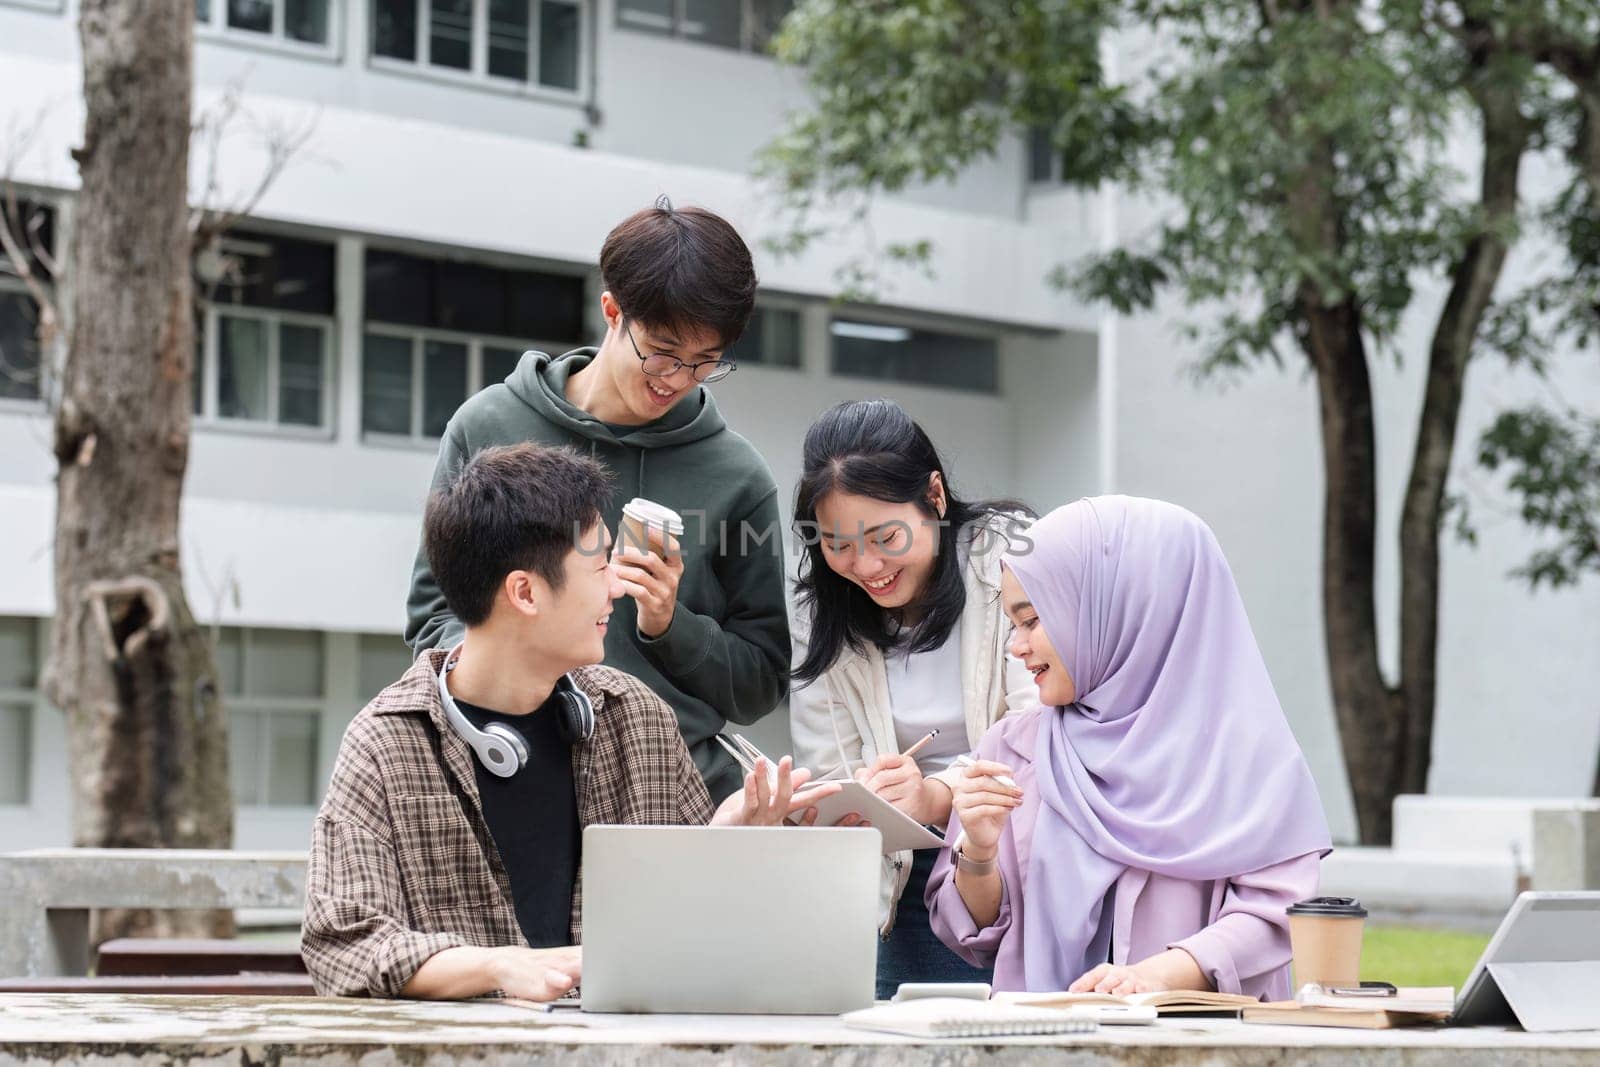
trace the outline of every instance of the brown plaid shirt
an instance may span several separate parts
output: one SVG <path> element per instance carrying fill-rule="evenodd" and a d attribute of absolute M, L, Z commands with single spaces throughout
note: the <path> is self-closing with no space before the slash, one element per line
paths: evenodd
<path fill-rule="evenodd" d="M 302 953 L 319 994 L 396 996 L 427 958 L 446 948 L 462 945 L 489 947 L 525 945 L 515 914 L 508 876 L 484 819 L 469 748 L 447 723 L 435 681 L 446 650 L 426 651 L 399 681 L 385 689 L 354 719 L 344 736 L 327 794 L 316 819 L 309 861 Z M 709 796 L 682 740 L 672 709 L 635 677 L 596 665 L 573 672 L 573 680 L 592 700 L 598 722 L 593 738 L 572 747 L 579 824 L 705 824 L 713 813 Z M 573 944 L 581 943 L 581 873 L 573 894 L 570 929 Z"/>

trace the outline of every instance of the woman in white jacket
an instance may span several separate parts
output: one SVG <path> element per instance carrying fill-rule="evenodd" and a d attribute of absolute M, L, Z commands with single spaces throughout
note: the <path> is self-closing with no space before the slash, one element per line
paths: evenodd
<path fill-rule="evenodd" d="M 1008 624 L 999 599 L 1000 555 L 1031 519 L 1022 505 L 1011 502 L 967 503 L 952 492 L 942 461 L 926 433 L 892 400 L 844 402 L 823 414 L 808 431 L 794 515 L 805 551 L 800 570 L 790 706 L 796 763 L 821 776 L 851 774 L 918 821 L 942 828 L 950 816 L 955 757 L 969 753 L 997 718 L 1038 703 L 1034 683 L 1019 661 L 1007 657 Z M 932 934 L 922 897 L 936 849 L 886 856 L 881 892 L 878 996 L 889 997 L 906 981 L 987 981 L 987 973 L 968 966 Z M 899 754 L 935 729 L 939 733 L 910 759 Z"/>

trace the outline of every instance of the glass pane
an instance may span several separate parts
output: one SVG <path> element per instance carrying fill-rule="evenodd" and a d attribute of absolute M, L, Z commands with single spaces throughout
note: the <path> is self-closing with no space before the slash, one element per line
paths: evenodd
<path fill-rule="evenodd" d="M 671 33 L 673 20 L 672 13 L 674 0 L 618 0 L 618 24 L 629 28 L 648 30 L 665 33 Z"/>
<path fill-rule="evenodd" d="M 684 20 L 679 29 L 683 37 L 715 45 L 736 49 L 740 47 L 740 0 L 684 0 Z"/>
<path fill-rule="evenodd" d="M 229 418 L 263 420 L 268 417 L 267 380 L 268 376 L 267 329 L 263 321 L 219 315 L 219 415 Z"/>
<path fill-rule="evenodd" d="M 581 344 L 584 334 L 585 281 L 582 277 L 527 271 L 510 271 L 509 276 L 509 324 L 502 334 L 545 342 Z"/>
<path fill-rule="evenodd" d="M 417 5 L 415 0 L 375 0 L 374 10 L 375 16 L 372 47 L 374 55 L 415 62 L 416 58 L 417 40 Z"/>
<path fill-rule="evenodd" d="M 1033 127 L 1028 134 L 1028 155 L 1029 179 L 1033 182 L 1047 182 L 1051 180 L 1053 171 L 1053 160 L 1052 131 L 1044 127 Z"/>
<path fill-rule="evenodd" d="M 757 53 L 769 53 L 772 39 L 781 28 L 782 20 L 795 8 L 794 0 L 751 0 L 751 12 L 753 19 L 753 24 L 750 29 L 749 47 Z"/>
<path fill-rule="evenodd" d="M 215 302 L 329 315 L 334 313 L 334 246 L 329 242 L 301 240 L 243 231 L 233 231 L 220 239 L 218 249 L 226 259 L 225 274 L 206 296 Z"/>
<path fill-rule="evenodd" d="M 29 799 L 31 752 L 31 708 L 22 704 L 0 705 L 0 805 L 13 805 L 26 804 Z"/>
<path fill-rule="evenodd" d="M 437 341 L 426 341 L 424 348 L 423 422 L 422 431 L 424 437 L 442 437 L 449 419 L 466 398 L 467 364 L 467 346 L 462 343 Z"/>
<path fill-rule="evenodd" d="M 292 425 L 319 426 L 323 424 L 323 365 L 324 331 L 321 327 L 283 323 L 279 329 L 279 423 Z"/>
<path fill-rule="evenodd" d="M 267 722 L 270 750 L 270 769 L 266 802 L 275 806 L 310 806 L 316 802 L 316 782 L 318 718 L 314 713 L 278 713 L 269 716 Z"/>
<path fill-rule="evenodd" d="M 238 695 L 242 691 L 243 667 L 242 633 L 238 627 L 224 627 L 217 631 L 213 652 L 216 662 L 222 691 L 226 695 Z M 207 626 L 206 631 L 209 638 L 213 630 Z"/>
<path fill-rule="evenodd" d="M 410 339 L 367 333 L 364 339 L 362 377 L 362 427 L 365 432 L 407 435 L 411 434 L 412 388 L 412 343 Z"/>
<path fill-rule="evenodd" d="M 197 22 L 209 24 L 211 19 L 212 6 L 210 0 L 196 0 L 196 18 Z"/>
<path fill-rule="evenodd" d="M 448 261 L 438 261 L 433 264 L 436 281 L 437 304 L 429 325 L 455 331 L 504 335 L 509 333 L 506 322 L 507 286 L 506 271 L 471 263 Z"/>
<path fill-rule="evenodd" d="M 262 33 L 270 33 L 272 28 L 272 0 L 227 0 L 227 23 L 230 28 Z"/>
<path fill-rule="evenodd" d="M 375 249 L 367 251 L 365 259 L 365 316 L 366 320 L 409 325 L 432 325 L 433 261 L 406 254 Z"/>
<path fill-rule="evenodd" d="M 834 374 L 917 383 L 993 393 L 998 391 L 998 357 L 995 339 L 949 334 L 874 323 L 835 320 L 831 325 Z"/>
<path fill-rule="evenodd" d="M 757 306 L 743 336 L 726 354 L 736 362 L 793 368 L 801 366 L 801 317 L 799 312 L 791 309 L 764 308 Z"/>
<path fill-rule="evenodd" d="M 431 0 L 430 39 L 429 57 L 431 65 L 467 70 L 471 64 L 472 16 L 473 0 Z"/>
<path fill-rule="evenodd" d="M 246 643 L 245 674 L 246 693 L 250 696 L 293 697 L 320 697 L 323 692 L 323 641 L 321 632 L 277 629 L 251 629 Z"/>
<path fill-rule="evenodd" d="M 37 341 L 37 309 L 32 299 L 24 294 L 12 292 L 0 292 L 0 399 L 37 400 L 40 396 L 40 362 Z"/>
<path fill-rule="evenodd" d="M 528 76 L 529 33 L 530 29 L 529 10 L 530 0 L 489 0 L 488 49 L 488 68 L 491 75 L 526 81 Z"/>
<path fill-rule="evenodd" d="M 238 805 L 257 805 L 262 803 L 261 783 L 267 751 L 260 739 L 262 714 L 256 712 L 232 709 L 228 714 L 230 771 L 235 801 Z"/>
<path fill-rule="evenodd" d="M 400 637 L 391 635 L 362 634 L 359 640 L 358 663 L 359 696 L 364 701 L 370 699 L 383 689 L 397 681 L 412 665 L 412 653 Z"/>
<path fill-rule="evenodd" d="M 580 26 L 578 5 L 552 0 L 540 0 L 539 81 L 544 86 L 575 91 L 577 87 Z"/>
<path fill-rule="evenodd" d="M 522 353 L 522 349 L 485 346 L 482 350 L 482 382 L 485 387 L 502 382 L 515 370 Z"/>
<path fill-rule="evenodd" d="M 31 690 L 37 686 L 39 653 L 36 620 L 30 617 L 0 617 L 0 689 Z"/>
<path fill-rule="evenodd" d="M 291 39 L 321 45 L 329 44 L 329 0 L 285 0 L 285 34 Z"/>

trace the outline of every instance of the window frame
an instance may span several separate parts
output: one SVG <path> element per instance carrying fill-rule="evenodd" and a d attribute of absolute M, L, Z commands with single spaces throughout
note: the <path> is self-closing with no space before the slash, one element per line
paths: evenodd
<path fill-rule="evenodd" d="M 488 73 L 488 0 L 472 0 L 472 37 L 468 70 L 437 66 L 430 63 L 431 35 L 431 0 L 416 0 L 416 37 L 414 44 L 415 60 L 408 60 L 375 53 L 378 0 L 368 0 L 367 66 L 374 71 L 427 79 L 450 85 L 575 106 L 588 106 L 592 58 L 593 0 L 523 0 L 529 5 L 529 32 L 528 43 L 529 77 L 524 81 Z M 542 84 L 539 80 L 540 23 L 537 10 L 547 2 L 577 9 L 578 23 L 575 88 L 570 90 Z"/>
<path fill-rule="evenodd" d="M 483 380 L 483 348 L 488 347 L 507 348 L 525 352 L 531 349 L 550 351 L 572 342 L 524 341 L 496 335 L 387 323 L 380 320 L 367 320 L 362 323 L 362 426 L 360 434 L 363 443 L 391 446 L 436 448 L 440 438 L 422 433 L 425 408 L 423 389 L 425 382 L 425 346 L 428 340 L 467 345 L 467 376 L 464 403 L 487 385 Z M 364 382 L 367 334 L 371 334 L 409 341 L 411 345 L 411 361 L 410 434 L 401 434 L 364 429 L 366 401 Z"/>
<path fill-rule="evenodd" d="M 222 691 L 221 699 L 228 724 L 230 748 L 236 724 L 234 713 L 247 712 L 260 716 L 260 733 L 252 740 L 262 755 L 260 787 L 270 792 L 271 770 L 271 748 L 267 734 L 268 724 L 273 716 L 310 716 L 314 724 L 312 777 L 314 794 L 308 804 L 274 804 L 260 800 L 244 801 L 234 791 L 233 770 L 230 765 L 229 788 L 237 810 L 253 813 L 297 813 L 317 810 L 326 783 L 322 779 L 322 743 L 328 709 L 332 706 L 327 677 L 330 652 L 326 631 L 288 628 L 293 632 L 314 634 L 319 644 L 320 672 L 316 682 L 321 695 L 301 697 L 252 695 L 249 690 L 251 679 L 251 641 L 255 632 L 279 628 L 230 625 L 208 630 L 219 644 L 223 629 L 236 631 L 239 643 L 239 675 L 237 692 Z"/>
<path fill-rule="evenodd" d="M 35 801 L 37 781 L 38 734 L 36 728 L 41 691 L 43 660 L 49 638 L 44 621 L 36 617 L 12 615 L 5 617 L 32 628 L 34 661 L 33 666 L 34 688 L 0 686 L 0 707 L 18 708 L 22 711 L 25 724 L 26 746 L 21 760 L 24 776 L 24 786 L 21 800 L 14 803 L 0 801 L 0 814 L 17 814 L 32 810 Z"/>
<path fill-rule="evenodd" d="M 756 48 L 754 40 L 757 21 L 754 10 L 754 0 L 740 0 L 739 45 L 731 47 L 701 38 L 685 35 L 682 28 L 686 20 L 687 0 L 671 0 L 672 8 L 669 28 L 654 28 L 627 21 L 624 17 L 624 9 L 621 0 L 614 0 L 615 19 L 614 24 L 616 29 L 657 37 L 666 38 L 729 52 L 769 59 L 773 58 L 765 48 Z"/>
<path fill-rule="evenodd" d="M 336 316 L 255 307 L 250 305 L 201 301 L 203 338 L 200 348 L 202 365 L 194 369 L 201 374 L 201 411 L 190 411 L 195 429 L 265 434 L 319 441 L 333 440 L 337 429 Z M 222 315 L 265 322 L 267 329 L 268 346 L 267 395 L 269 417 L 262 420 L 220 415 L 220 319 Z M 319 327 L 323 333 L 321 425 L 313 427 L 279 422 L 281 359 L 279 327 L 284 324 Z"/>
<path fill-rule="evenodd" d="M 208 19 L 201 19 L 196 13 L 195 26 L 197 42 L 213 42 L 303 58 L 337 63 L 342 60 L 345 31 L 344 0 L 328 0 L 328 42 L 324 44 L 302 41 L 287 36 L 285 27 L 286 13 L 286 0 L 272 0 L 273 28 L 265 33 L 231 27 L 226 23 L 227 0 L 208 0 L 212 6 Z"/>

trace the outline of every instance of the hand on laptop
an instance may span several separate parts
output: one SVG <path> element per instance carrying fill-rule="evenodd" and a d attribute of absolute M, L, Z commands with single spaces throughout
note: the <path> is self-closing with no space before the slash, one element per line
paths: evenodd
<path fill-rule="evenodd" d="M 729 796 L 718 808 L 712 819 L 712 825 L 771 826 L 783 824 L 791 815 L 800 814 L 802 825 L 812 825 L 818 816 L 813 804 L 843 788 L 840 782 L 828 782 L 801 790 L 812 774 L 806 769 L 792 770 L 792 758 L 786 756 L 778 761 L 776 779 L 774 783 L 764 756 L 756 761 L 754 772 L 746 774 L 744 789 Z M 854 825 L 859 822 L 859 816 L 846 816 L 838 825 Z"/>
<path fill-rule="evenodd" d="M 491 969 L 498 983 L 498 987 L 507 997 L 542 1002 L 558 999 L 567 993 L 581 978 L 581 945 L 554 948 L 534 949 L 522 947 L 505 947 L 492 950 Z"/>

